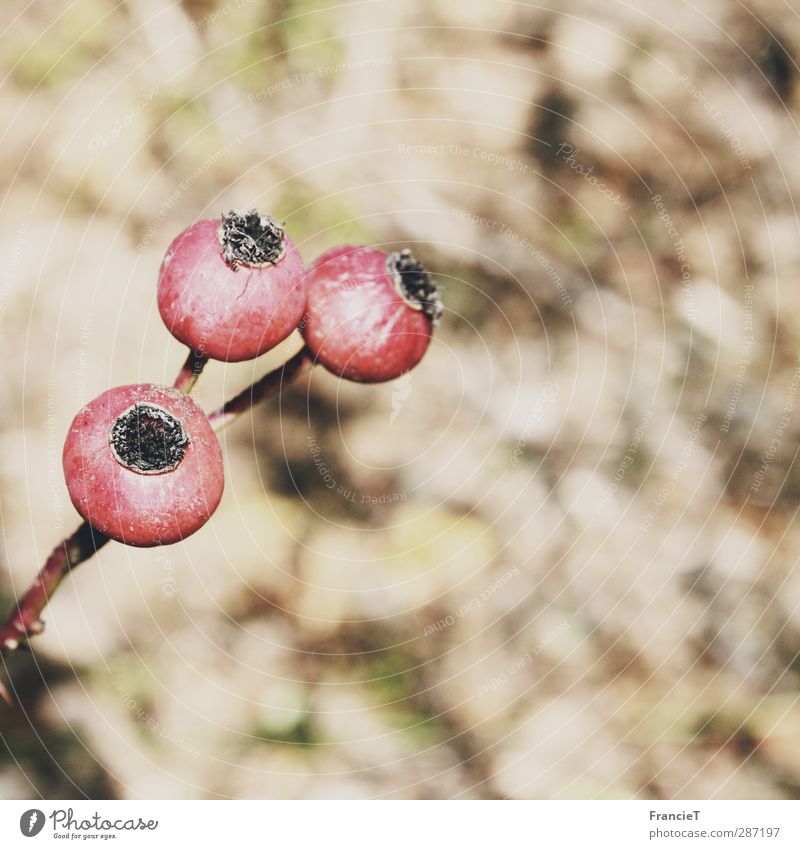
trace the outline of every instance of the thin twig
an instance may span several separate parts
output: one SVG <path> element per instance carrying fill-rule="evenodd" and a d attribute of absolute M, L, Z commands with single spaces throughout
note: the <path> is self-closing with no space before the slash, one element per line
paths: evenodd
<path fill-rule="evenodd" d="M 29 639 L 43 631 L 45 625 L 41 620 L 42 611 L 64 578 L 72 569 L 92 556 L 109 541 L 108 537 L 84 522 L 73 534 L 62 541 L 49 556 L 33 584 L 20 599 L 8 618 L 0 627 L 0 657 L 26 646 Z M 307 349 L 303 348 L 283 365 L 264 376 L 209 416 L 209 420 L 216 429 L 220 429 L 266 397 L 280 391 L 283 386 L 297 377 L 312 358 Z M 190 391 L 208 359 L 191 351 L 174 385 L 184 393 Z M 6 688 L 0 682 L 0 698 L 11 703 L 11 698 Z"/>
<path fill-rule="evenodd" d="M 312 360 L 312 356 L 305 346 L 285 363 L 267 374 L 237 395 L 207 417 L 214 430 L 220 430 L 243 413 L 248 411 L 256 404 L 273 394 L 279 392 L 285 384 L 292 382 Z"/>
<path fill-rule="evenodd" d="M 190 349 L 187 358 L 174 383 L 174 387 L 185 394 L 190 393 L 208 361 L 208 357 L 195 349 Z"/>
<path fill-rule="evenodd" d="M 40 617 L 43 610 L 65 576 L 76 566 L 89 558 L 100 548 L 108 542 L 109 538 L 84 522 L 73 534 L 65 539 L 52 551 L 33 584 L 18 601 L 16 608 L 0 628 L 0 653 L 5 654 L 13 651 L 19 647 L 21 643 L 42 632 L 45 627 Z"/>

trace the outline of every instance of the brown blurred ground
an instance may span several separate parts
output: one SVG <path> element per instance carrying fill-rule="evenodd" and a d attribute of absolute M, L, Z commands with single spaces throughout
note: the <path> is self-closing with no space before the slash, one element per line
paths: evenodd
<path fill-rule="evenodd" d="M 160 324 L 153 295 L 157 267 L 170 238 L 195 218 L 252 205 L 279 215 L 307 258 L 343 240 L 414 247 L 439 280 L 448 313 L 425 362 L 405 380 L 378 388 L 346 385 L 321 372 L 226 430 L 227 491 L 214 520 L 186 544 L 152 552 L 110 546 L 62 587 L 33 656 L 16 656 L 9 667 L 23 707 L 0 710 L 0 797 L 571 797 L 796 798 L 800 793 L 798 506 L 800 243 L 797 232 L 799 4 L 559 1 L 552 9 L 515 2 L 358 2 L 350 4 L 130 0 L 35 4 L 6 0 L 3 35 L 0 260 L 2 591 L 5 608 L 30 579 L 48 551 L 77 522 L 60 475 L 60 446 L 79 406 L 117 382 L 170 382 L 184 355 Z M 209 409 L 269 367 L 267 361 L 209 368 L 197 396 Z"/>

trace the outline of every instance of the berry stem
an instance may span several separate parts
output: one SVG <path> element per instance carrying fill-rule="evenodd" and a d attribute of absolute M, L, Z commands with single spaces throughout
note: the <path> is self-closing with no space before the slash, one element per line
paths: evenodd
<path fill-rule="evenodd" d="M 281 366 L 268 373 L 213 412 L 208 417 L 210 423 L 215 430 L 220 430 L 243 413 L 248 411 L 256 404 L 273 394 L 282 390 L 284 384 L 290 383 L 303 371 L 305 366 L 310 365 L 313 359 L 310 351 L 305 346 Z"/>
<path fill-rule="evenodd" d="M 42 611 L 63 579 L 75 566 L 88 559 L 98 550 L 109 541 L 107 537 L 84 522 L 72 535 L 66 538 L 53 550 L 31 586 L 19 600 L 14 610 L 4 624 L 0 625 L 0 654 L 10 653 L 19 647 L 21 643 L 43 631 L 44 626 L 40 618 Z"/>
<path fill-rule="evenodd" d="M 189 353 L 186 360 L 174 382 L 174 387 L 186 395 L 190 393 L 208 361 L 208 357 L 195 349 L 190 348 Z"/>
<path fill-rule="evenodd" d="M 22 596 L 5 622 L 0 625 L 0 658 L 20 648 L 27 648 L 27 641 L 44 630 L 41 614 L 51 597 L 67 574 L 78 565 L 91 557 L 110 539 L 84 522 L 73 534 L 66 538 L 53 550 L 31 586 Z M 227 402 L 208 417 L 213 427 L 219 430 L 262 400 L 278 392 L 301 373 L 314 359 L 305 346 L 285 363 L 267 374 Z M 190 391 L 208 359 L 192 350 L 174 384 L 176 388 L 185 393 Z M 10 694 L 0 682 L 0 698 L 10 703 Z"/>

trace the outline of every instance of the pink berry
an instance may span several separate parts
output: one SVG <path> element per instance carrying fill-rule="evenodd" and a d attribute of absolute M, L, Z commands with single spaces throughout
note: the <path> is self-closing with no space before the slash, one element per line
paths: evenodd
<path fill-rule="evenodd" d="M 193 400 L 175 389 L 148 384 L 117 387 L 107 391 L 82 409 L 73 420 L 63 450 L 63 466 L 70 498 L 81 516 L 97 530 L 118 541 L 135 546 L 150 546 L 173 543 L 187 537 L 204 525 L 219 504 L 224 484 L 222 453 L 217 439 L 204 413 Z"/>
<path fill-rule="evenodd" d="M 416 261 L 409 250 L 391 253 L 367 246 L 345 246 L 328 251 L 317 259 L 309 270 L 307 278 L 307 311 L 301 327 L 307 346 L 322 365 L 341 377 L 360 382 L 380 382 L 394 379 L 407 372 L 419 362 L 427 349 L 433 330 L 439 323 L 443 308 L 436 288 L 422 265 Z"/>
<path fill-rule="evenodd" d="M 254 358 L 273 348 L 291 334 L 301 320 L 305 306 L 304 265 L 296 246 L 272 218 L 252 210 L 244 214 L 230 213 L 219 220 L 201 219 L 177 236 L 168 249 L 160 268 L 157 297 L 160 314 L 170 332 L 179 340 L 199 353 L 214 359 L 235 362 Z"/>

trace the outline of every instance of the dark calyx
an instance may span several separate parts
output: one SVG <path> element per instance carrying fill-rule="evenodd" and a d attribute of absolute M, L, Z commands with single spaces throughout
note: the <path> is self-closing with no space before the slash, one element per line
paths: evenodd
<path fill-rule="evenodd" d="M 267 215 L 261 215 L 255 209 L 242 214 L 233 212 L 223 215 L 219 233 L 222 258 L 235 271 L 241 265 L 252 267 L 260 267 L 277 264 L 285 254 L 285 242 L 284 231 L 274 219 Z"/>
<path fill-rule="evenodd" d="M 183 460 L 188 439 L 179 420 L 159 406 L 147 403 L 137 403 L 117 417 L 112 427 L 110 435 L 110 445 L 117 461 L 125 467 L 140 474 L 161 474 L 175 469 Z"/>
<path fill-rule="evenodd" d="M 387 263 L 388 268 L 400 293 L 412 308 L 423 311 L 431 320 L 434 326 L 438 326 L 442 318 L 443 306 L 436 286 L 432 281 L 429 274 L 421 263 L 415 259 L 408 248 L 402 251 L 390 254 Z"/>

